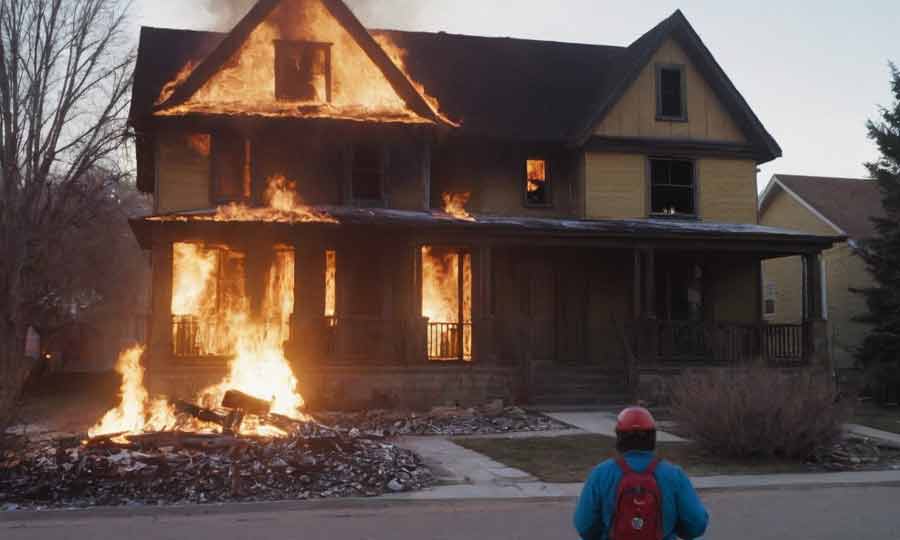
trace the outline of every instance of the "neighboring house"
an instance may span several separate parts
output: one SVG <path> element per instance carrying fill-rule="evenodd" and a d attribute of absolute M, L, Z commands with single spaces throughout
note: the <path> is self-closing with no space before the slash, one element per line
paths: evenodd
<path fill-rule="evenodd" d="M 815 234 L 846 236 L 846 240 L 825 251 L 821 259 L 826 310 L 820 314 L 828 319 L 831 347 L 835 368 L 850 368 L 855 366 L 855 351 L 861 345 L 869 326 L 853 320 L 867 311 L 864 297 L 850 289 L 862 289 L 875 285 L 858 251 L 860 243 L 876 233 L 871 218 L 884 216 L 879 185 L 873 180 L 786 175 L 774 175 L 760 198 L 760 224 L 788 228 Z M 788 257 L 764 262 L 764 315 L 767 320 L 784 324 L 803 320 L 804 302 L 800 276 L 803 271 L 803 263 L 798 257 Z"/>
<path fill-rule="evenodd" d="M 322 404 L 403 403 L 417 405 L 498 397 L 552 401 L 619 398 L 644 375 L 676 372 L 682 367 L 766 360 L 773 364 L 819 364 L 827 360 L 824 325 L 812 316 L 794 325 L 764 326 L 760 306 L 762 260 L 797 254 L 813 261 L 839 238 L 835 231 L 806 232 L 758 225 L 756 167 L 781 155 L 778 146 L 679 10 L 626 47 L 365 29 L 341 0 L 261 0 L 229 34 L 149 28 L 142 29 L 130 120 L 138 135 L 139 189 L 155 195 L 155 215 L 131 222 L 139 242 L 152 253 L 153 281 L 148 370 L 151 381 L 174 393 L 220 375 L 234 346 L 221 329 L 229 327 L 228 308 L 266 321 L 272 333 L 282 333 L 304 397 Z M 273 284 L 288 284 L 289 301 L 269 302 Z M 820 277 L 813 271 L 804 280 L 816 292 Z M 295 193 L 310 207 L 296 208 Z"/>

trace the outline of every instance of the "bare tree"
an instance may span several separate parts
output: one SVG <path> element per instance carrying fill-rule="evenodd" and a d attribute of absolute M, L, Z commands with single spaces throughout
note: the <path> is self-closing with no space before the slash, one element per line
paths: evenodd
<path fill-rule="evenodd" d="M 113 186 L 129 176 L 124 155 L 126 126 L 125 117 L 133 70 L 134 52 L 127 39 L 126 14 L 131 6 L 129 0 L 0 0 L 0 426 L 4 411 L 15 396 L 25 375 L 24 348 L 26 329 L 42 315 L 49 293 L 60 288 L 58 266 L 67 264 L 59 255 L 73 252 L 66 244 L 73 230 L 92 226 Z"/>

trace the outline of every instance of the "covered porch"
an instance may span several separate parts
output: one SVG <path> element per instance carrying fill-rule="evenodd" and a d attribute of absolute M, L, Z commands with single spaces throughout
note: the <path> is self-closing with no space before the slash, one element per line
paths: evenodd
<path fill-rule="evenodd" d="M 367 403 L 380 400 L 442 403 L 502 397 L 523 402 L 569 392 L 580 384 L 584 392 L 620 395 L 636 385 L 642 371 L 700 366 L 759 363 L 775 366 L 825 365 L 828 355 L 817 257 L 834 239 L 757 226 L 659 220 L 614 220 L 588 221 L 478 217 L 473 221 L 458 220 L 440 213 L 322 207 L 338 223 L 237 223 L 183 220 L 134 222 L 135 230 L 154 256 L 154 278 L 150 368 L 176 378 L 217 369 L 228 361 L 229 350 L 205 351 L 198 343 L 199 328 L 221 322 L 173 314 L 173 245 L 188 242 L 227 247 L 243 259 L 241 277 L 251 306 L 260 306 L 273 252 L 291 252 L 292 291 L 289 316 L 266 324 L 281 327 L 285 352 L 299 377 L 306 397 Z M 803 277 L 809 306 L 802 325 L 770 325 L 762 320 L 761 260 L 799 254 L 809 263 Z M 429 304 L 435 273 L 442 275 L 438 287 L 446 297 L 440 310 Z"/>

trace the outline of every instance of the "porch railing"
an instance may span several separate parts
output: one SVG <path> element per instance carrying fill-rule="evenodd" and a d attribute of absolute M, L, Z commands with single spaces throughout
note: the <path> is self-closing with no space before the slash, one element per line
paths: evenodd
<path fill-rule="evenodd" d="M 234 354 L 234 341 L 232 336 L 228 331 L 228 322 L 221 318 L 203 318 L 192 315 L 172 315 L 172 348 L 174 357 L 183 357 L 224 356 Z M 290 322 L 280 320 L 270 320 L 265 323 L 263 330 L 265 339 L 269 339 L 280 342 L 288 341 L 290 334 Z"/>
<path fill-rule="evenodd" d="M 429 360 L 467 360 L 472 358 L 471 342 L 472 326 L 470 322 L 460 323 L 429 322 L 427 328 L 427 354 Z"/>
<path fill-rule="evenodd" d="M 747 364 L 760 360 L 772 365 L 783 366 L 798 365 L 805 362 L 804 325 L 796 324 L 750 325 L 688 321 L 638 321 L 631 326 L 632 345 L 641 362 L 655 364 Z"/>

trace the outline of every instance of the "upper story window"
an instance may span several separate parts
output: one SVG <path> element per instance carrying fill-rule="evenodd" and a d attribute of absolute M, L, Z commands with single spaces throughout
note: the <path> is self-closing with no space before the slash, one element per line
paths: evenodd
<path fill-rule="evenodd" d="M 656 115 L 658 120 L 683 121 L 687 119 L 686 101 L 685 97 L 686 91 L 684 65 L 657 65 L 656 74 L 657 102 L 657 110 Z"/>
<path fill-rule="evenodd" d="M 548 173 L 548 162 L 544 159 L 527 159 L 526 164 L 525 189 L 525 202 L 527 206 L 547 206 L 551 205 L 550 179 Z"/>
<path fill-rule="evenodd" d="M 679 216 L 696 216 L 696 190 L 694 170 L 694 163 L 688 160 L 650 158 L 650 193 L 651 213 L 656 215 Z"/>
<path fill-rule="evenodd" d="M 329 102 L 331 98 L 331 45 L 327 43 L 279 40 L 275 42 L 275 92 L 277 100 L 296 101 Z"/>
<path fill-rule="evenodd" d="M 353 149 L 351 186 L 351 197 L 353 201 L 358 202 L 363 201 L 378 202 L 383 200 L 384 153 L 382 147 L 377 144 L 364 143 L 356 145 Z"/>
<path fill-rule="evenodd" d="M 213 201 L 217 203 L 249 200 L 252 194 L 251 187 L 252 171 L 251 156 L 251 144 L 249 140 L 237 135 L 225 133 L 217 133 L 212 136 L 212 164 L 211 168 Z"/>

